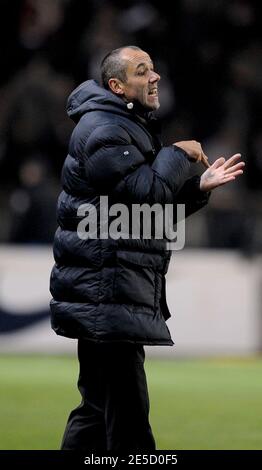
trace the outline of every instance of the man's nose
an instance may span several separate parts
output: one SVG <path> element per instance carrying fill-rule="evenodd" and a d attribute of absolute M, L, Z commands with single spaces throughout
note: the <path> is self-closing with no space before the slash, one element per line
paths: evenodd
<path fill-rule="evenodd" d="M 151 71 L 150 80 L 149 78 L 150 83 L 158 82 L 161 78 L 159 74 L 154 71 Z"/>

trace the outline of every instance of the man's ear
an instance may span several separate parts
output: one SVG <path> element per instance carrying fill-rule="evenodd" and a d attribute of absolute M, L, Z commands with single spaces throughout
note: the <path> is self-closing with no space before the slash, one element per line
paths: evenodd
<path fill-rule="evenodd" d="M 122 82 L 118 79 L 114 78 L 110 78 L 108 82 L 109 87 L 112 92 L 118 95 L 123 95 L 124 93 L 123 86 Z"/>

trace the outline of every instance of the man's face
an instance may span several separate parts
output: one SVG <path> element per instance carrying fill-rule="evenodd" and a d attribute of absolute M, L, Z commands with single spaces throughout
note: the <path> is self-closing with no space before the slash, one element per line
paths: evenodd
<path fill-rule="evenodd" d="M 142 107 L 148 110 L 155 110 L 159 108 L 158 88 L 158 84 L 160 77 L 154 70 L 153 62 L 148 54 L 141 50 L 135 50 L 126 48 L 121 53 L 121 57 L 126 63 L 126 70 L 127 82 L 122 83 L 123 95 L 126 101 L 135 101 L 140 103 Z"/>

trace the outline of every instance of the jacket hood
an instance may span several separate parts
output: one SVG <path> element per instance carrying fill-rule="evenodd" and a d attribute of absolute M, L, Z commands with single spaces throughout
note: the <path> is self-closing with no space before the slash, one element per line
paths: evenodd
<path fill-rule="evenodd" d="M 100 86 L 95 80 L 87 80 L 78 86 L 70 95 L 67 102 L 67 107 L 66 107 L 68 116 L 74 120 L 74 122 L 78 122 L 84 113 L 91 111 L 100 110 L 120 114 L 127 116 L 140 114 L 140 118 L 148 119 L 150 113 L 144 113 L 143 117 L 138 111 L 136 104 L 132 103 L 131 109 L 128 108 L 128 103 L 127 103 L 113 93 Z"/>

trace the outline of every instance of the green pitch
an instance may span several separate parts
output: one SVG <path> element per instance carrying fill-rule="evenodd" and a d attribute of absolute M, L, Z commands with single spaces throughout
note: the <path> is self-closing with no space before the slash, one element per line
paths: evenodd
<path fill-rule="evenodd" d="M 262 360 L 258 358 L 243 359 L 165 360 L 147 360 L 146 365 L 151 402 L 151 422 L 158 449 L 262 449 Z M 78 366 L 75 358 L 67 357 L 23 356 L 1 356 L 0 361 L 0 449 L 58 449 L 63 431 L 69 411 L 81 401 L 75 385 L 78 373 Z"/>

